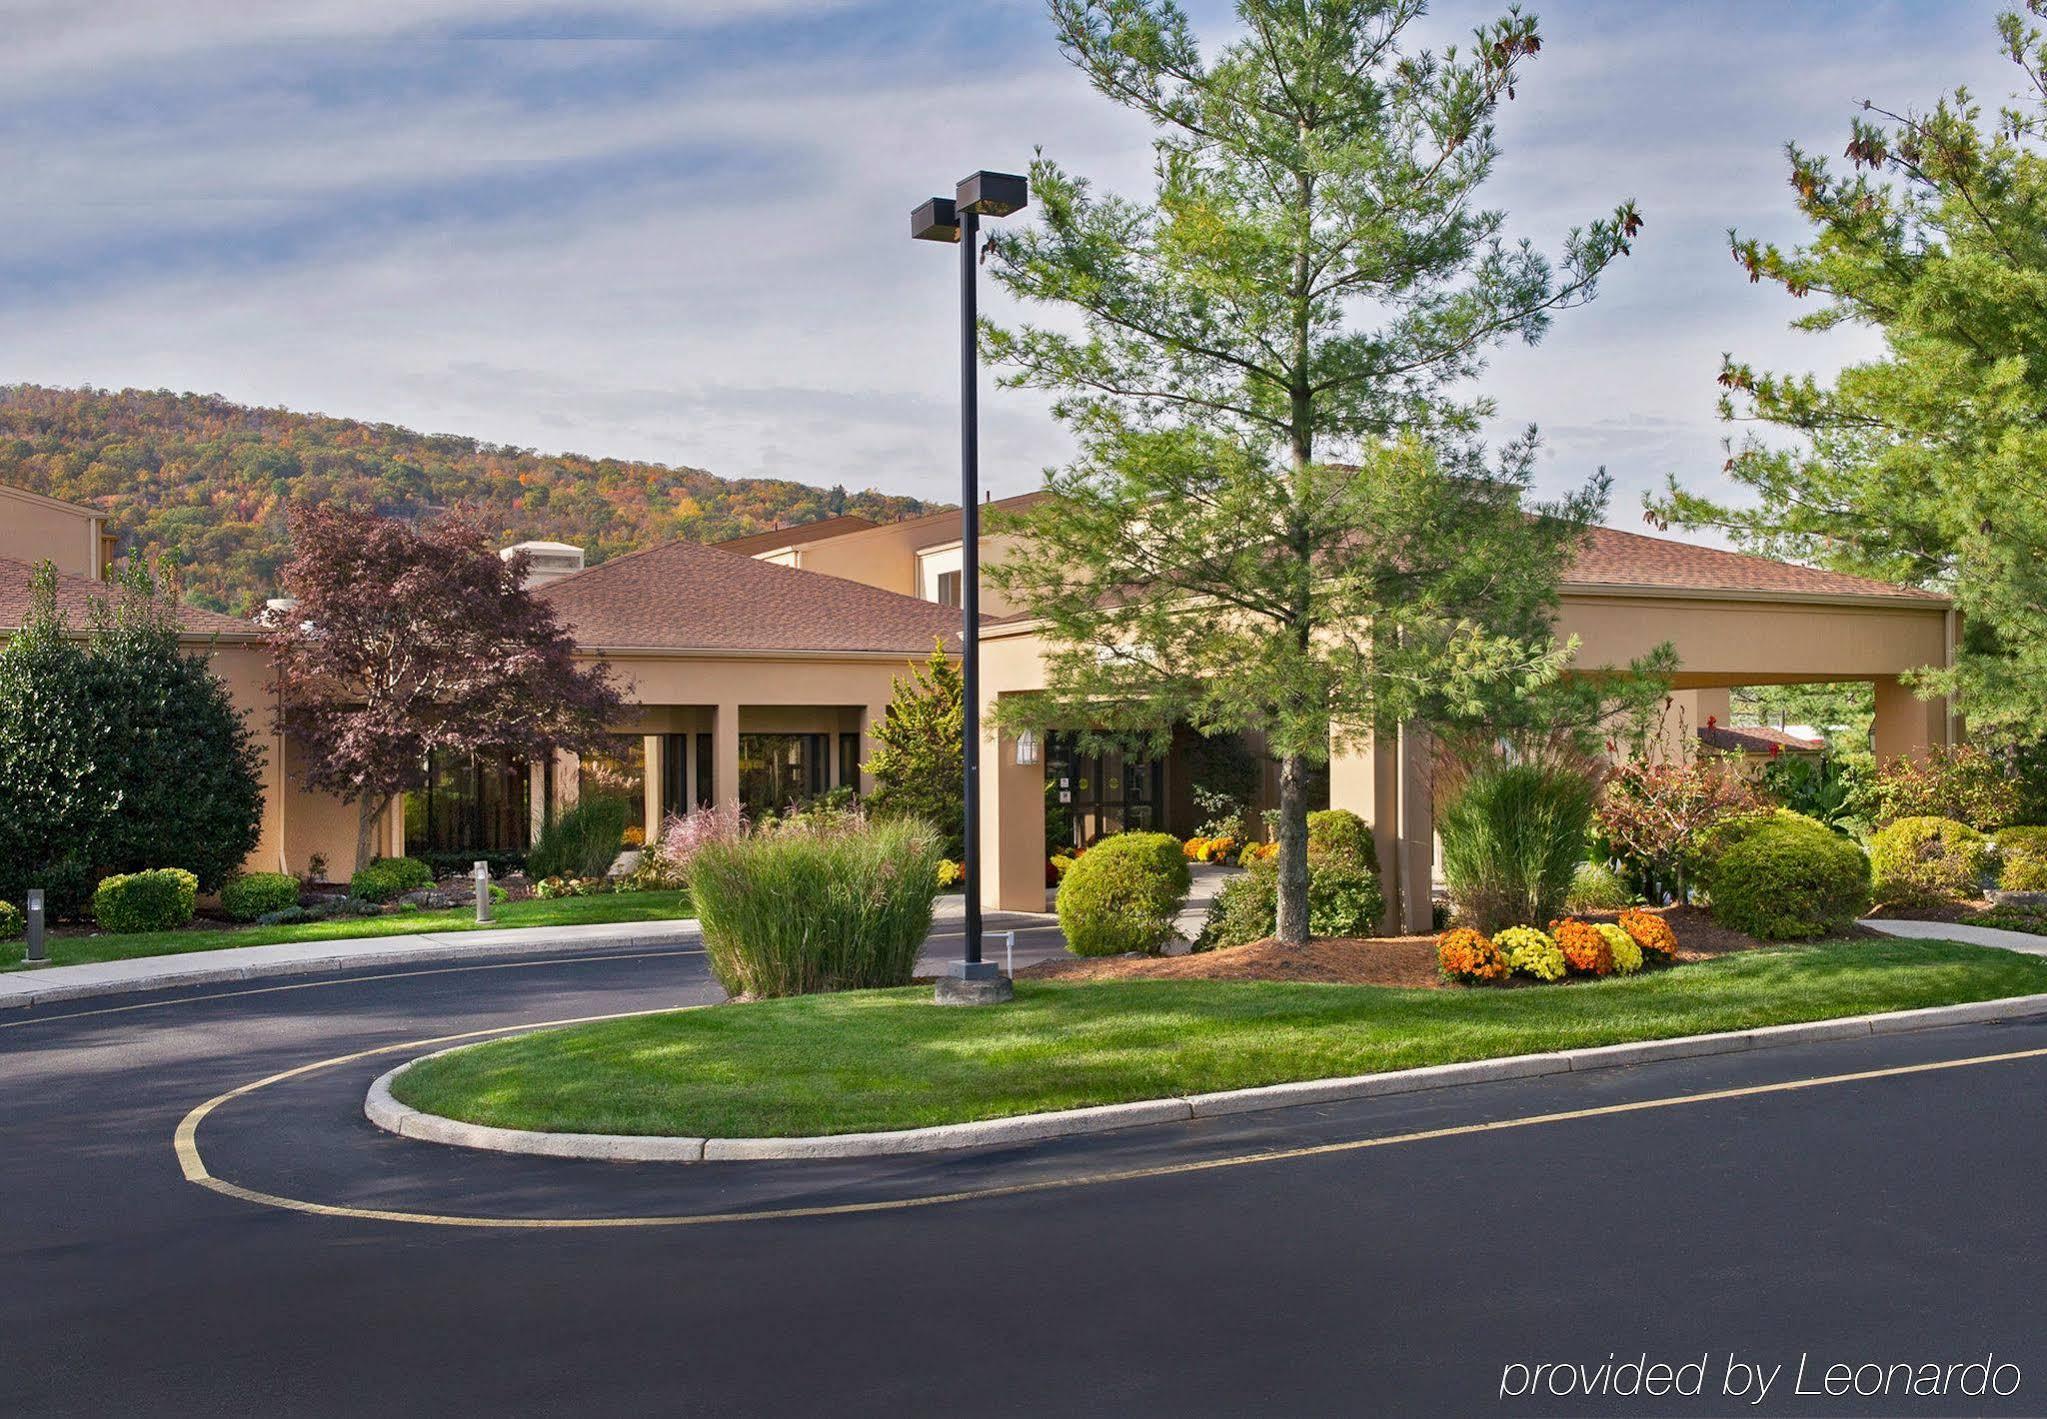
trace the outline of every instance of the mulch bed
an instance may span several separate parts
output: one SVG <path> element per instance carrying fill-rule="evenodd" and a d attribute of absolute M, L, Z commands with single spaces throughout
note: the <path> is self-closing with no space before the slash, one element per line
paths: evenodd
<path fill-rule="evenodd" d="M 1427 988 L 1446 988 L 1438 973 L 1434 935 L 1368 939 L 1346 938 L 1317 939 L 1302 947 L 1288 947 L 1271 940 L 1199 954 L 1164 957 L 1067 958 L 1043 962 L 1017 971 L 1016 979 L 1061 981 L 1158 980 L 1280 981 Z M 1688 905 L 1655 910 L 1670 923 L 1679 943 L 1678 960 L 1696 961 L 1771 945 L 1715 923 L 1707 912 Z M 1612 922 L 1617 918 L 1611 913 L 1587 913 L 1584 920 Z M 1843 935 L 1876 935 L 1855 927 Z"/>

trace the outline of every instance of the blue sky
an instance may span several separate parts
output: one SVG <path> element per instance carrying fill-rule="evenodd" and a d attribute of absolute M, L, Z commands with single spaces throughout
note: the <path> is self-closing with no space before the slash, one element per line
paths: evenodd
<path fill-rule="evenodd" d="M 954 475 L 953 269 L 942 249 L 906 239 L 907 209 L 973 167 L 1022 168 L 1034 146 L 1109 186 L 1141 192 L 1150 162 L 1145 127 L 1092 93 L 1059 59 L 1038 0 L 623 0 L 602 4 L 434 0 L 0 0 L 0 380 L 188 389 L 519 444 L 948 498 Z M 1780 146 L 1789 138 L 1837 154 L 1857 99 L 1921 105 L 1963 81 L 1995 100 L 2008 87 L 1990 29 L 1998 4 L 1554 0 L 1536 5 L 1547 43 L 1501 123 L 1506 152 L 1491 196 L 1516 231 L 1553 250 L 1565 229 L 1635 197 L 1648 225 L 1591 309 L 1564 315 L 1540 347 L 1502 350 L 1486 378 L 1505 429 L 1536 421 L 1548 440 L 1542 480 L 1561 487 L 1606 464 L 1618 484 L 1611 522 L 1635 526 L 1642 492 L 1671 472 L 1704 489 L 1721 480 L 1713 379 L 1721 352 L 1822 374 L 1871 348 L 1865 338 L 1788 333 L 1796 303 L 1747 282 L 1725 253 L 1725 228 L 1795 240 Z M 1027 489 L 1067 445 L 1036 396 L 993 392 L 984 400 L 984 477 L 997 494 Z M 1426 25 L 1453 40 L 1499 7 L 1439 2 Z M 1228 4 L 1188 6 L 1211 34 L 1228 33 Z"/>

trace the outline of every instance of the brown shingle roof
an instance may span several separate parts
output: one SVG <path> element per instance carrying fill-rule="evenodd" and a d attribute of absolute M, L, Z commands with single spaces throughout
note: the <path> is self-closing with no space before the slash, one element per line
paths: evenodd
<path fill-rule="evenodd" d="M 28 613 L 33 568 L 29 563 L 0 557 L 0 632 L 18 629 Z M 56 598 L 58 610 L 75 630 L 89 626 L 90 602 L 93 598 L 110 599 L 118 595 L 118 588 L 84 577 L 60 573 L 57 578 Z M 207 610 L 180 605 L 177 616 L 185 633 L 207 635 L 218 633 L 254 634 L 257 629 L 251 623 Z"/>
<path fill-rule="evenodd" d="M 1925 600 L 1936 605 L 1945 599 L 1935 594 L 1859 576 L 1846 575 L 1725 550 L 1596 526 L 1564 582 L 1567 587 L 1649 587 L 1670 589 L 1831 596 L 1877 596 Z"/>
<path fill-rule="evenodd" d="M 1749 753 L 1770 754 L 1773 750 L 1818 751 L 1826 748 L 1825 740 L 1796 735 L 1774 727 L 1739 727 L 1708 725 L 1697 729 L 1698 740 L 1707 747 Z"/>
<path fill-rule="evenodd" d="M 929 653 L 936 638 L 957 649 L 961 622 L 957 610 L 840 578 L 764 562 L 717 547 L 678 541 L 618 557 L 540 588 L 535 594 L 552 605 L 583 647 L 595 650 L 672 649 Z"/>
<path fill-rule="evenodd" d="M 848 514 L 721 540 L 713 544 L 725 550 L 751 556 L 759 553 L 804 544 L 881 525 L 866 517 Z"/>

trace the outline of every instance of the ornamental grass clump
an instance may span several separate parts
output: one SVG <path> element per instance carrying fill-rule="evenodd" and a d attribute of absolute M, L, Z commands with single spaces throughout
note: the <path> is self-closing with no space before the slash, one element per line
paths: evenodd
<path fill-rule="evenodd" d="M 1531 926 L 1512 926 L 1496 934 L 1493 939 L 1495 946 L 1503 952 L 1512 971 L 1541 981 L 1552 982 L 1563 979 L 1567 973 L 1568 965 L 1563 952 L 1549 935 Z"/>
<path fill-rule="evenodd" d="M 1644 954 L 1639 944 L 1620 926 L 1613 924 L 1599 924 L 1596 928 L 1606 941 L 1613 960 L 1615 973 L 1624 975 L 1638 972 L 1644 967 Z"/>
<path fill-rule="evenodd" d="M 1572 973 L 1591 976 L 1603 976 L 1614 973 L 1615 964 L 1611 948 L 1603 934 L 1589 922 L 1568 919 L 1552 922 L 1550 932 Z"/>
<path fill-rule="evenodd" d="M 1509 977 L 1511 968 L 1503 953 L 1491 939 L 1469 928 L 1456 928 L 1441 934 L 1437 943 L 1439 972 L 1444 979 L 1470 985 L 1497 983 Z"/>
<path fill-rule="evenodd" d="M 907 985 L 932 919 L 942 844 L 930 827 L 905 819 L 820 831 L 782 830 L 745 839 L 712 841 L 696 854 L 691 870 L 691 886 L 712 970 L 728 993 L 737 997 L 767 997 Z"/>
<path fill-rule="evenodd" d="M 1655 913 L 1639 909 L 1630 909 L 1619 914 L 1618 924 L 1639 946 L 1645 957 L 1661 963 L 1668 963 L 1674 959 L 1678 944 L 1674 932 L 1665 919 Z"/>
<path fill-rule="evenodd" d="M 606 794 L 589 794 L 548 821 L 528 854 L 527 873 L 535 880 L 548 877 L 604 877 L 619 855 L 631 817 L 631 806 L 625 798 Z"/>
<path fill-rule="evenodd" d="M 1440 820 L 1444 872 L 1461 919 L 1480 931 L 1496 931 L 1513 923 L 1548 920 L 1563 908 L 1584 856 L 1586 836 L 1594 809 L 1595 787 L 1589 776 L 1570 765 L 1538 763 L 1505 764 L 1490 762 L 1467 771 L 1462 788 L 1450 801 Z"/>

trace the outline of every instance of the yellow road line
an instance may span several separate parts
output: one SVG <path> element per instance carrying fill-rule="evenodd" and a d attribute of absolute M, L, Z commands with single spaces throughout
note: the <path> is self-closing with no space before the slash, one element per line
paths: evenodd
<path fill-rule="evenodd" d="M 1051 1179 L 872 1201 L 714 1213 L 621 1217 L 494 1217 L 364 1208 L 281 1197 L 218 1178 L 208 1172 L 197 1145 L 198 1126 L 216 1107 L 280 1081 L 379 1055 L 493 1035 L 667 1012 L 634 1012 L 482 1030 L 366 1050 L 284 1071 L 216 1096 L 190 1111 L 177 1127 L 173 1146 L 186 1181 L 246 1202 L 313 1215 L 371 1221 L 449 1227 L 530 1230 L 678 1227 L 846 1216 L 913 1209 L 1323 1157 L 1350 1152 L 1927 1073 L 2047 1057 L 2047 1047 L 1723 1089 L 1359 1139 Z"/>
<path fill-rule="evenodd" d="M 702 948 L 609 955 L 588 955 L 527 959 L 389 972 L 375 975 L 313 981 L 100 1008 L 0 1022 L 0 1030 L 27 1026 L 256 995 L 334 987 L 442 974 L 614 961 L 634 961 L 706 954 Z M 145 985 L 137 990 L 151 989 Z M 350 969 L 344 965 L 337 970 Z"/>

